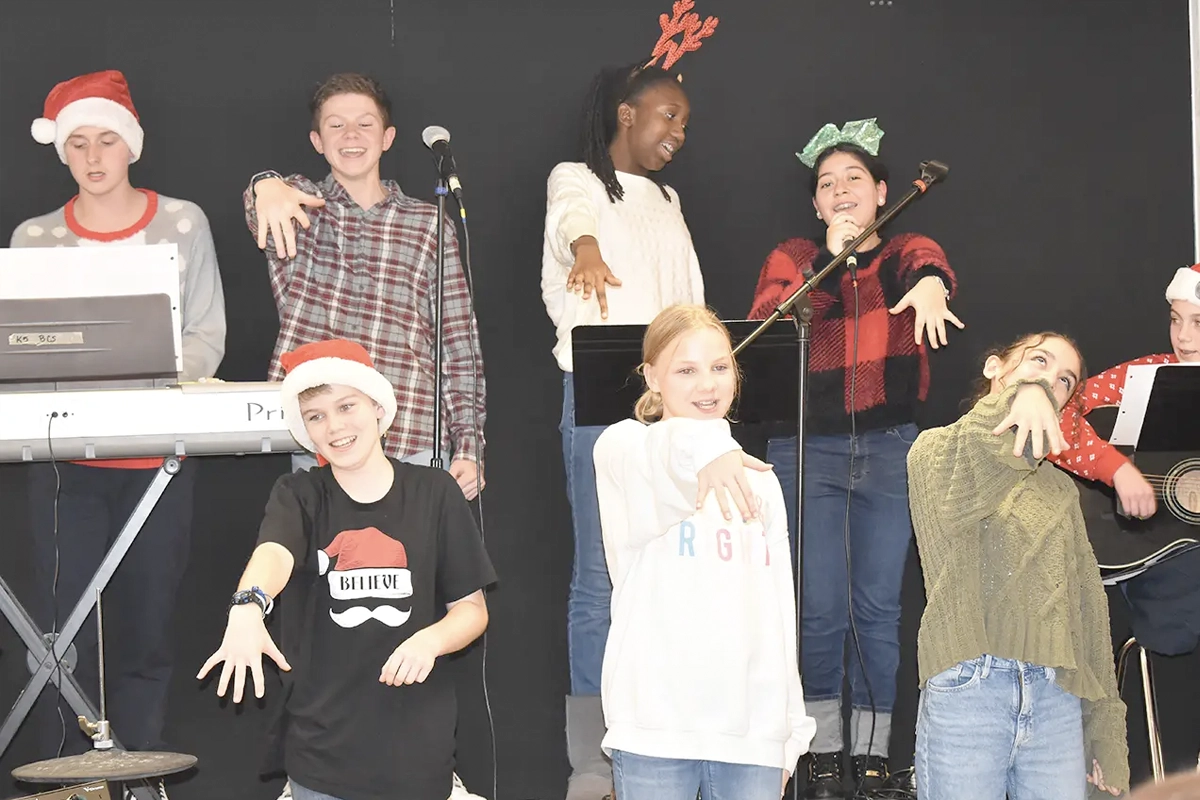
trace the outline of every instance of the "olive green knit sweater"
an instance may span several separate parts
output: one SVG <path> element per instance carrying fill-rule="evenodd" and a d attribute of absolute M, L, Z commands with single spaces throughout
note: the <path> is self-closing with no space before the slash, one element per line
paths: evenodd
<path fill-rule="evenodd" d="M 968 414 L 949 426 L 923 431 L 908 455 L 910 509 L 926 584 L 927 604 L 917 638 L 920 683 L 957 663 L 987 654 L 1055 668 L 1059 686 L 1081 699 L 1088 771 L 1093 757 L 1099 761 L 1107 785 L 1127 790 L 1129 777 L 1124 705 L 1117 692 L 1107 601 L 1072 479 L 1048 461 L 1013 457 L 1014 433 L 993 436 L 992 430 L 1005 418 L 1022 383 L 980 400 Z M 1050 395 L 1049 383 L 1038 382 Z"/>

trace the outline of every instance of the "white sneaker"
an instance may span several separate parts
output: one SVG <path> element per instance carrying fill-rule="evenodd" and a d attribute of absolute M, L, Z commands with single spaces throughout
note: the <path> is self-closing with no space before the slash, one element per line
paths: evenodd
<path fill-rule="evenodd" d="M 474 794 L 468 791 L 460 777 L 455 772 L 453 775 L 452 789 L 450 794 L 448 800 L 487 800 L 482 796 Z"/>

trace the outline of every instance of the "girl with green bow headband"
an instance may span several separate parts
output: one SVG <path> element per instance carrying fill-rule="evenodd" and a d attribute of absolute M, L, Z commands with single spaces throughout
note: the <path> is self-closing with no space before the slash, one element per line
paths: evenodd
<path fill-rule="evenodd" d="M 851 694 L 850 765 L 859 797 L 885 796 L 889 778 L 887 758 L 899 656 L 900 588 L 912 534 L 907 497 L 906 452 L 917 436 L 916 409 L 927 395 L 929 368 L 924 339 L 935 348 L 947 343 L 946 323 L 963 326 L 946 305 L 956 281 L 940 245 L 927 237 L 908 233 L 888 238 L 877 232 L 858 247 L 855 265 L 843 264 L 829 274 L 810 296 L 814 310 L 805 443 L 802 672 L 807 712 L 817 720 L 817 731 L 810 748 L 807 799 L 843 798 L 842 686 L 848 645 Z M 824 126 L 797 156 L 809 169 L 813 207 L 826 228 L 819 238 L 792 238 L 775 247 L 763 265 L 749 318 L 765 318 L 810 275 L 825 268 L 846 245 L 873 224 L 887 197 L 887 168 L 877 157 L 883 132 L 874 118 Z M 796 531 L 796 441 L 794 428 L 770 439 L 767 451 L 788 501 L 791 531 Z M 852 612 L 857 641 L 850 639 Z"/>

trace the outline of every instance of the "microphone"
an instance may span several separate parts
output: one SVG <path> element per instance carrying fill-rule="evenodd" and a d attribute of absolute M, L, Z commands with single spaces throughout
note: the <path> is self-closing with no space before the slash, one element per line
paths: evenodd
<path fill-rule="evenodd" d="M 856 253 L 851 252 L 845 262 L 852 275 L 857 267 L 857 260 Z M 843 242 L 843 251 L 853 242 L 855 237 L 846 237 Z"/>
<path fill-rule="evenodd" d="M 462 186 L 456 172 L 456 165 L 450 147 L 450 134 L 446 129 L 440 126 L 429 126 L 421 133 L 424 144 L 435 153 L 435 162 L 440 175 L 460 203 L 462 202 Z"/>

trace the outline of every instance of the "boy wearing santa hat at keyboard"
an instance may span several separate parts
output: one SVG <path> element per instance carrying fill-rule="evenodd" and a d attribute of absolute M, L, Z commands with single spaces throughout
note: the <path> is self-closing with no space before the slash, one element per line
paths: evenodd
<path fill-rule="evenodd" d="M 225 351 L 226 322 L 222 286 L 208 220 L 198 205 L 131 186 L 129 168 L 142 154 L 143 131 L 123 73 L 110 70 L 79 76 L 56 85 L 45 100 L 42 116 L 33 122 L 31 132 L 37 143 L 51 144 L 78 184 L 78 194 L 56 211 L 21 222 L 12 235 L 11 247 L 106 246 L 175 243 L 178 247 L 183 372 L 179 380 L 193 381 L 213 376 Z M 188 460 L 166 488 L 108 586 L 105 594 L 112 645 L 109 649 L 108 697 L 114 728 L 127 748 L 160 750 L 172 660 L 170 625 L 178 584 L 185 571 L 191 529 L 195 464 Z M 56 607 L 62 624 L 160 467 L 162 459 L 113 460 L 30 465 L 29 474 L 39 621 L 47 627 Z M 95 626 L 86 625 L 75 640 L 80 660 L 74 674 L 86 691 L 94 692 L 98 681 Z M 58 714 L 39 726 L 42 756 L 54 756 L 64 730 Z M 92 745 L 72 724 L 63 752 L 82 752 Z"/>
<path fill-rule="evenodd" d="M 269 499 L 256 547 L 233 596 L 223 643 L 198 672 L 199 679 L 223 662 L 216 693 L 223 698 L 232 679 L 234 703 L 241 702 L 249 668 L 257 697 L 264 696 L 263 655 L 282 669 L 284 685 L 272 738 L 289 776 L 293 800 L 425 800 L 450 796 L 454 766 L 456 703 L 451 675 L 434 667 L 438 658 L 466 647 L 484 632 L 488 618 L 483 589 L 496 578 L 468 505 L 454 478 L 444 471 L 386 457 L 380 441 L 398 411 L 395 392 L 359 344 L 336 340 L 305 345 L 282 356 L 284 418 L 297 441 L 321 457 L 322 467 L 280 476 Z M 290 587 L 280 600 L 278 647 L 264 624 L 284 586 Z"/>

